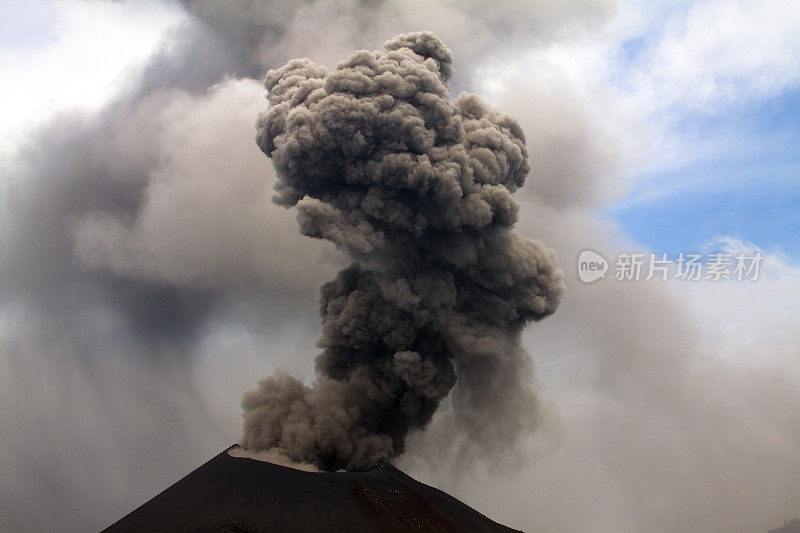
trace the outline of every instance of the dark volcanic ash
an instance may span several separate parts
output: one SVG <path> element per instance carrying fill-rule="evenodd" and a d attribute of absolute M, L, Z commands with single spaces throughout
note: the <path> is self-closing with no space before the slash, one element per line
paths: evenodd
<path fill-rule="evenodd" d="M 519 207 L 511 194 L 523 185 L 529 169 L 523 132 L 513 117 L 496 112 L 476 96 L 464 93 L 451 102 L 449 80 L 453 72 L 451 51 L 429 31 L 398 36 L 385 43 L 386 52 L 358 51 L 330 73 L 308 59 L 296 59 L 266 74 L 269 108 L 257 120 L 257 144 L 272 159 L 279 177 L 275 202 L 296 208 L 301 234 L 334 242 L 354 263 L 321 288 L 322 351 L 316 359 L 317 381 L 309 387 L 286 373 L 268 377 L 243 397 L 244 431 L 241 444 L 248 449 L 281 451 L 294 461 L 311 462 L 324 469 L 360 470 L 403 452 L 409 431 L 425 426 L 459 379 L 460 409 L 489 414 L 498 404 L 522 402 L 527 410 L 537 410 L 536 400 L 524 376 L 529 358 L 518 342 L 521 330 L 528 321 L 541 319 L 556 311 L 564 284 L 554 253 L 543 245 L 513 233 Z"/>

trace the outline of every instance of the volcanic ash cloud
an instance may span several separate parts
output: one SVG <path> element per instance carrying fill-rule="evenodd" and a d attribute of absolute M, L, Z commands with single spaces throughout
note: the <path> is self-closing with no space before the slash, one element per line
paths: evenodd
<path fill-rule="evenodd" d="M 549 316 L 557 309 L 564 284 L 554 253 L 541 244 L 511 232 L 519 209 L 511 194 L 523 185 L 529 169 L 524 134 L 515 119 L 494 110 L 475 95 L 463 93 L 451 102 L 449 80 L 453 72 L 451 51 L 429 31 L 398 36 L 385 43 L 385 52 L 358 51 L 330 72 L 308 59 L 296 59 L 266 74 L 269 107 L 257 121 L 257 143 L 278 170 L 275 203 L 296 209 L 301 234 L 331 241 L 354 262 L 321 288 L 320 309 L 323 330 L 316 362 L 317 380 L 311 387 L 282 372 L 264 379 L 243 397 L 244 432 L 241 443 L 246 449 L 279 451 L 294 461 L 312 463 L 323 469 L 359 470 L 402 453 L 410 430 L 424 427 L 457 382 L 463 420 L 486 420 L 496 406 L 500 417 L 508 414 L 502 405 L 523 403 L 525 409 L 536 411 L 536 401 L 523 374 L 530 359 L 518 343 L 523 324 Z"/>

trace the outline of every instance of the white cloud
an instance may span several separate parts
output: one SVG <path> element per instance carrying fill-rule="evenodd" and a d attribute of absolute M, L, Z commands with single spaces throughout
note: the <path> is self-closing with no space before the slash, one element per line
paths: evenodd
<path fill-rule="evenodd" d="M 617 18 L 595 32 L 580 32 L 531 50 L 524 58 L 515 57 L 510 61 L 483 69 L 484 87 L 497 101 L 507 86 L 523 82 L 570 92 L 583 108 L 583 118 L 602 126 L 603 142 L 616 147 L 620 172 L 611 179 L 602 179 L 605 190 L 595 197 L 610 203 L 623 198 L 624 203 L 651 202 L 680 191 L 742 187 L 758 177 L 709 174 L 699 178 L 685 169 L 700 160 L 723 159 L 757 146 L 752 141 L 743 141 L 743 131 L 696 131 L 685 123 L 738 112 L 747 105 L 755 105 L 783 91 L 795 89 L 800 81 L 800 11 L 794 2 L 772 0 L 764 2 L 698 2 L 684 6 L 629 2 L 620 6 Z M 623 196 L 635 179 L 657 169 L 657 175 L 638 185 L 635 198 Z M 788 142 L 775 137 L 770 143 Z M 550 121 L 546 127 L 562 127 Z"/>
<path fill-rule="evenodd" d="M 721 359 L 731 364 L 753 369 L 780 371 L 785 378 L 800 380 L 800 325 L 796 322 L 800 313 L 800 268 L 789 263 L 789 258 L 778 248 L 766 250 L 752 243 L 731 236 L 717 235 L 703 246 L 710 251 L 717 250 L 734 256 L 739 253 L 750 255 L 757 253 L 762 255 L 761 271 L 758 280 L 690 284 L 686 289 L 695 304 L 691 310 L 694 320 L 702 324 L 706 343 L 704 350 L 709 357 Z"/>
<path fill-rule="evenodd" d="M 185 16 L 175 5 L 151 1 L 135 2 L 84 2 L 73 0 L 53 3 L 48 8 L 54 11 L 55 20 L 49 30 L 56 38 L 38 42 L 39 46 L 19 48 L 8 42 L 0 50 L 0 65 L 5 81 L 0 87 L 0 99 L 3 103 L 3 120 L 0 126 L 0 159 L 12 156 L 19 145 L 32 130 L 41 125 L 55 113 L 62 111 L 92 112 L 97 110 L 136 76 L 137 69 L 150 57 L 168 29 L 183 21 Z M 14 16 L 14 10 L 4 16 Z"/>
<path fill-rule="evenodd" d="M 693 108 L 708 112 L 724 111 L 728 106 L 750 99 L 768 97 L 787 87 L 796 85 L 800 77 L 800 14 L 797 3 L 781 0 L 726 2 L 719 1 L 699 2 L 691 6 L 686 13 L 679 12 L 668 20 L 665 33 L 660 40 L 644 57 L 637 76 L 639 81 L 638 96 L 658 108 L 677 106 Z"/>

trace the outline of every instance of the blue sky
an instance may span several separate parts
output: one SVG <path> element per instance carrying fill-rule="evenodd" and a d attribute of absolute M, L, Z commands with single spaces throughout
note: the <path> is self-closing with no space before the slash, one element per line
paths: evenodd
<path fill-rule="evenodd" d="M 649 121 L 671 145 L 661 155 L 656 142 L 649 147 L 658 161 L 632 176 L 633 188 L 625 195 L 603 211 L 631 237 L 653 251 L 673 253 L 696 250 L 716 235 L 729 235 L 787 255 L 788 262 L 795 265 L 800 254 L 800 153 L 800 97 L 794 61 L 786 58 L 796 43 L 788 22 L 775 24 L 775 5 L 760 12 L 731 3 L 674 10 L 663 20 L 651 19 L 649 27 L 639 28 L 615 47 L 613 75 L 605 78 L 634 99 L 646 92 L 646 101 L 656 103 Z M 707 24 L 719 14 L 713 33 Z M 761 17 L 770 24 L 758 25 Z"/>
<path fill-rule="evenodd" d="M 777 247 L 791 258 L 800 256 L 800 147 L 800 91 L 792 88 L 766 100 L 741 107 L 735 107 L 715 116 L 699 113 L 682 117 L 677 126 L 687 135 L 714 139 L 725 138 L 730 145 L 726 150 L 667 170 L 657 169 L 638 177 L 631 193 L 608 209 L 607 214 L 621 225 L 630 236 L 655 251 L 673 253 L 697 249 L 716 234 L 735 236 L 754 243 L 766 249 Z M 663 184 L 677 184 L 675 188 L 667 186 L 664 193 L 654 193 Z"/>

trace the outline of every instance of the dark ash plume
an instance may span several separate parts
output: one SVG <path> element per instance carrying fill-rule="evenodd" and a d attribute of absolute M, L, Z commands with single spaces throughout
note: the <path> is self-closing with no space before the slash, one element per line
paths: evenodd
<path fill-rule="evenodd" d="M 474 95 L 462 94 L 451 103 L 449 81 L 453 73 L 451 51 L 429 31 L 398 36 L 385 43 L 386 52 L 358 51 L 330 73 L 308 59 L 295 59 L 266 75 L 270 107 L 257 120 L 257 144 L 272 159 L 279 177 L 275 202 L 296 207 L 301 234 L 331 241 L 355 261 L 321 288 L 322 351 L 316 360 L 318 379 L 310 388 L 286 373 L 266 378 L 244 396 L 244 447 L 251 449 L 277 449 L 295 461 L 311 462 L 322 468 L 357 470 L 402 453 L 410 430 L 425 426 L 461 374 L 468 377 L 464 386 L 474 390 L 472 407 L 489 412 L 499 396 L 532 397 L 529 390 L 496 390 L 498 386 L 526 387 L 522 380 L 508 378 L 508 369 L 524 368 L 528 357 L 518 343 L 523 324 L 554 313 L 564 286 L 553 252 L 512 232 L 519 209 L 511 194 L 523 185 L 529 168 L 522 130 L 513 118 L 496 112 Z"/>

